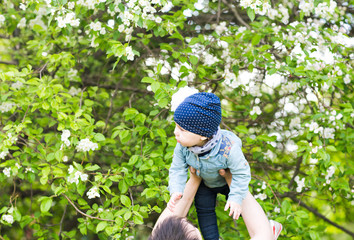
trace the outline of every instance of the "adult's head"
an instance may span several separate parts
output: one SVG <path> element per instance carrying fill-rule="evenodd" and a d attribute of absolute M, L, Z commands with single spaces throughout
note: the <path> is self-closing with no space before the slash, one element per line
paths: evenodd
<path fill-rule="evenodd" d="M 149 238 L 149 240 L 202 240 L 202 237 L 198 229 L 185 218 L 173 216 L 167 218 L 156 227 L 154 229 L 152 233 Z"/>
<path fill-rule="evenodd" d="M 174 116 L 174 120 L 181 128 L 198 135 L 203 136 L 209 138 L 213 136 L 217 131 L 221 121 L 221 107 L 220 100 L 214 93 L 201 92 L 192 95 L 188 97 L 179 105 L 175 111 Z"/>

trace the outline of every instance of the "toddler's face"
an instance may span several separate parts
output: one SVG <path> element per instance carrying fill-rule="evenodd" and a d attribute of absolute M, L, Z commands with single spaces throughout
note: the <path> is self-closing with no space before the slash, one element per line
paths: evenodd
<path fill-rule="evenodd" d="M 176 123 L 176 126 L 174 132 L 177 142 L 179 142 L 182 146 L 186 147 L 199 146 L 203 146 L 206 138 L 201 136 L 202 135 L 195 134 L 186 130 L 182 128 Z"/>

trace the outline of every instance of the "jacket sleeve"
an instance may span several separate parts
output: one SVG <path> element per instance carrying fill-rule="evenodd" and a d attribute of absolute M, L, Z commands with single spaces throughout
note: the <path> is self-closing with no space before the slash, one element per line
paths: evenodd
<path fill-rule="evenodd" d="M 235 202 L 241 205 L 243 200 L 246 196 L 246 195 L 249 190 L 249 183 L 251 179 L 251 174 L 249 165 L 242 152 L 241 146 L 236 143 L 231 149 L 231 153 L 228 158 L 227 163 L 229 168 L 232 175 L 232 179 L 229 196 L 228 200 Z"/>
<path fill-rule="evenodd" d="M 171 166 L 169 170 L 169 184 L 168 189 L 170 192 L 170 194 L 177 192 L 179 192 L 183 193 L 186 183 L 188 176 L 188 166 L 186 162 L 186 160 L 182 152 L 182 147 L 178 142 L 175 148 L 172 162 Z"/>

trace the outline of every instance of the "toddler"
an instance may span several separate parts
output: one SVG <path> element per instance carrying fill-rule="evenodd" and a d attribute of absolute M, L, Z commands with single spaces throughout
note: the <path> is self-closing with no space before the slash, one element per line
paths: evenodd
<path fill-rule="evenodd" d="M 174 133 L 178 143 L 175 148 L 173 159 L 169 172 L 169 189 L 171 196 L 168 206 L 172 211 L 176 203 L 182 196 L 187 179 L 188 169 L 189 165 L 196 170 L 196 174 L 202 178 L 202 180 L 195 197 L 195 205 L 197 212 L 199 226 L 205 240 L 219 240 L 219 235 L 215 210 L 216 202 L 216 197 L 218 193 L 224 194 L 227 198 L 227 202 L 224 210 L 230 209 L 229 215 L 235 219 L 239 218 L 242 209 L 241 205 L 248 192 L 248 187 L 251 177 L 249 165 L 244 156 L 241 149 L 242 146 L 241 141 L 234 133 L 219 128 L 221 121 L 221 107 L 219 98 L 213 93 L 202 92 L 194 94 L 186 98 L 177 108 L 174 114 L 174 119 L 176 126 Z M 224 178 L 219 175 L 219 169 L 230 169 L 232 176 L 232 181 L 229 188 Z"/>

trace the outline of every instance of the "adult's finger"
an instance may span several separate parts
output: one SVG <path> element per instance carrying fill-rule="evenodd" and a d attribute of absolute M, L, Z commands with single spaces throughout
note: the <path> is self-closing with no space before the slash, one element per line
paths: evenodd
<path fill-rule="evenodd" d="M 238 220 L 239 216 L 240 216 L 240 212 L 236 210 L 234 212 L 233 219 Z"/>

